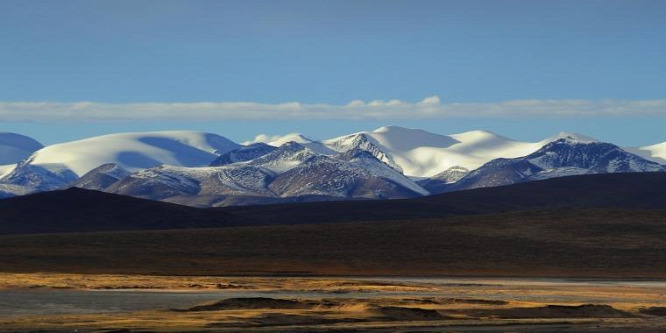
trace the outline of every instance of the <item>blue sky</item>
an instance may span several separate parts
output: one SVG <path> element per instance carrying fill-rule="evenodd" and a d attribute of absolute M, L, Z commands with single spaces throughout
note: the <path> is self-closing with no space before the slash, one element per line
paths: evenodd
<path fill-rule="evenodd" d="M 260 133 L 277 134 L 298 131 L 318 139 L 354 131 L 372 129 L 387 124 L 419 127 L 444 134 L 484 128 L 521 140 L 536 140 L 558 131 L 573 131 L 630 146 L 666 141 L 666 101 L 645 109 L 636 103 L 620 112 L 599 110 L 616 104 L 601 101 L 664 101 L 666 97 L 666 1 L 644 1 L 518 1 L 514 0 L 442 1 L 132 1 L 0 0 L 0 104 L 0 130 L 28 134 L 47 144 L 111 132 L 174 129 L 192 129 L 216 132 L 236 140 L 247 140 Z M 258 109 L 298 101 L 298 112 L 277 108 L 269 114 L 259 112 L 255 118 L 230 115 L 227 104 L 218 116 L 188 116 L 190 108 L 165 110 L 169 117 L 112 117 L 109 113 L 131 110 L 129 103 L 171 103 L 250 102 Z M 503 105 L 499 113 L 490 115 L 484 111 L 508 100 L 548 101 L 589 101 L 593 107 L 559 112 L 553 106 L 535 114 Z M 441 115 L 410 114 L 409 109 L 433 94 L 439 97 Z M 344 108 L 353 100 L 388 102 L 395 99 L 406 105 L 398 110 L 385 104 L 361 110 Z M 331 106 L 331 112 L 363 112 L 364 116 L 308 116 L 317 105 Z M 474 105 L 466 114 L 444 112 L 455 104 Z M 102 117 L 98 105 L 81 106 L 80 101 L 117 106 Z M 75 104 L 79 117 L 63 116 Z M 556 107 L 569 108 L 570 103 L 559 103 Z M 20 103 L 32 103 L 27 111 Z"/>

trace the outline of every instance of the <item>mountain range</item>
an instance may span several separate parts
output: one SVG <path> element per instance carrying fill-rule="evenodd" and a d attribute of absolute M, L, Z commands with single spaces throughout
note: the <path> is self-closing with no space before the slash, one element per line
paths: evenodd
<path fill-rule="evenodd" d="M 62 190 L 48 191 L 0 200 L 0 235 L 9 234 L 167 229 L 211 228 L 238 226 L 316 224 L 333 224 L 364 221 L 409 221 L 440 220 L 461 216 L 488 216 L 510 212 L 519 217 L 529 212 L 545 212 L 547 220 L 558 220 L 560 215 L 578 210 L 594 211 L 608 218 L 610 224 L 618 221 L 611 212 L 621 210 L 629 213 L 627 222 L 633 223 L 631 212 L 653 212 L 656 217 L 645 221 L 660 226 L 666 211 L 666 173 L 658 172 L 633 173 L 592 174 L 562 177 L 495 187 L 491 187 L 397 200 L 363 200 L 327 201 L 273 205 L 214 207 L 199 208 L 73 187 Z M 632 232 L 625 235 L 632 238 Z"/>
<path fill-rule="evenodd" d="M 417 129 L 386 126 L 373 131 L 356 133 L 321 141 L 313 140 L 299 134 L 292 134 L 266 142 L 239 144 L 216 134 L 187 131 L 177 131 L 113 134 L 47 146 L 27 137 L 11 133 L 0 134 L 0 198 L 73 187 L 200 207 L 208 207 L 313 201 L 411 198 L 467 189 L 498 186 L 564 176 L 589 174 L 666 171 L 666 143 L 635 148 L 624 148 L 577 134 L 561 133 L 536 142 L 520 142 L 486 131 L 473 131 L 451 135 L 440 135 Z"/>

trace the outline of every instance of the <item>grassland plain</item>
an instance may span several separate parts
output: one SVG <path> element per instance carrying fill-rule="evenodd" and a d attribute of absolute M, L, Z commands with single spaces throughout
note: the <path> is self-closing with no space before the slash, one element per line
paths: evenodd
<path fill-rule="evenodd" d="M 5 202 L 12 233 L 23 230 L 30 234 L 0 234 L 0 293 L 15 300 L 8 308 L 41 293 L 79 297 L 97 297 L 105 291 L 126 292 L 150 299 L 156 292 L 213 293 L 209 302 L 164 307 L 159 301 L 149 308 L 65 313 L 27 313 L 0 318 L 0 331 L 81 332 L 139 331 L 143 332 L 266 331 L 402 331 L 633 332 L 656 332 L 665 331 L 666 287 L 661 284 L 578 283 L 552 283 L 542 278 L 608 279 L 618 281 L 666 279 L 666 214 L 660 176 L 636 177 L 573 177 L 548 183 L 544 182 L 494 189 L 476 190 L 414 200 L 328 203 L 201 210 L 144 201 L 113 196 L 115 213 L 101 222 L 106 231 L 97 230 L 95 216 L 109 194 L 95 192 L 65 191 L 20 199 L 18 207 Z M 168 230 L 118 230 L 114 221 L 136 213 L 135 220 L 165 206 L 166 210 L 145 225 L 123 220 L 131 228 Z M 419 277 L 459 277 L 463 282 L 430 283 Z M 90 207 L 72 213 L 73 197 L 91 201 Z M 35 200 L 58 198 L 41 211 L 32 211 Z M 62 223 L 55 233 L 35 233 L 52 223 Z M 577 196 L 565 196 L 575 184 L 584 187 Z M 27 211 L 41 219 L 32 225 L 24 218 Z M 179 220 L 175 226 L 163 215 Z M 134 208 L 121 214 L 124 205 Z"/>
<path fill-rule="evenodd" d="M 334 224 L 241 227 L 199 229 L 34 235 L 0 235 L 0 266 L 4 272 L 40 272 L 181 275 L 279 275 L 402 276 L 453 275 L 513 276 L 640 277 L 665 278 L 666 272 L 666 212 L 657 210 L 561 209 L 419 220 L 340 223 Z"/>

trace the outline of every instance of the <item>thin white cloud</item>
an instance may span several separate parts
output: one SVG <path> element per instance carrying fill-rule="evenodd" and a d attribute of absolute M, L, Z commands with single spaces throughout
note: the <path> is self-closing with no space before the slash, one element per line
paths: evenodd
<path fill-rule="evenodd" d="M 625 100 L 520 100 L 486 103 L 455 103 L 445 104 L 436 96 L 430 96 L 418 102 L 407 102 L 394 99 L 386 101 L 376 100 L 367 102 L 355 100 L 343 105 L 317 104 L 305 104 L 296 102 L 273 104 L 244 102 L 146 103 L 50 102 L 0 102 L 0 121 L 36 121 L 40 122 L 53 121 L 140 121 L 181 120 L 204 121 L 239 120 L 286 120 L 347 119 L 351 120 L 372 119 L 425 119 L 458 117 L 475 118 L 551 117 L 646 116 L 666 116 L 666 100 L 623 101 Z"/>

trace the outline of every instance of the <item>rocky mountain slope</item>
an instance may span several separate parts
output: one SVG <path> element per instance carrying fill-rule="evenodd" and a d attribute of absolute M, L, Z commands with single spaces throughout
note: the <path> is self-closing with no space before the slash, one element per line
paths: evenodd
<path fill-rule="evenodd" d="M 608 173 L 653 172 L 666 171 L 666 167 L 657 163 L 627 152 L 614 145 L 608 143 L 581 141 L 571 137 L 555 140 L 537 151 L 524 157 L 512 159 L 496 159 L 471 172 L 463 178 L 447 187 L 444 191 L 452 191 L 475 188 L 508 185 L 521 182 L 566 176 L 587 174 Z"/>
<path fill-rule="evenodd" d="M 453 167 L 460 167 L 472 170 L 495 158 L 512 158 L 524 156 L 537 150 L 546 144 L 562 137 L 572 136 L 582 140 L 594 140 L 585 136 L 568 133 L 562 133 L 534 143 L 517 141 L 486 131 L 472 131 L 451 135 L 442 135 L 430 133 L 419 129 L 410 129 L 394 126 L 385 126 L 371 132 L 361 132 L 333 139 L 322 141 L 325 145 L 337 151 L 345 151 L 353 149 L 360 149 L 369 151 L 376 157 L 408 176 L 417 177 L 433 177 Z"/>
<path fill-rule="evenodd" d="M 271 151 L 252 160 L 219 165 L 221 159 L 227 159 L 231 156 L 240 156 L 246 151 L 246 147 L 230 153 L 213 162 L 214 166 L 193 168 L 168 166 L 160 166 L 129 174 L 109 184 L 108 168 L 120 169 L 117 165 L 95 169 L 80 179 L 86 179 L 72 184 L 78 187 L 101 190 L 113 193 L 198 206 L 217 206 L 226 204 L 229 197 L 236 204 L 243 203 L 238 197 L 247 197 L 252 204 L 262 197 L 272 202 L 279 199 L 300 200 L 369 199 L 406 198 L 427 195 L 428 192 L 411 180 L 377 159 L 366 151 L 356 150 L 334 155 L 319 155 L 297 142 L 289 142 L 279 147 L 265 150 L 266 147 L 259 146 L 261 152 Z"/>
<path fill-rule="evenodd" d="M 221 136 L 209 133 L 182 131 L 113 134 L 39 148 L 35 145 L 25 151 L 26 157 L 16 163 L 0 167 L 0 198 L 71 187 L 75 187 L 202 207 L 331 200 L 370 199 L 399 199 L 473 188 L 496 186 L 563 176 L 597 173 L 617 173 L 666 171 L 660 163 L 664 144 L 625 149 L 578 134 L 562 133 L 537 142 L 520 142 L 485 131 L 473 131 L 451 135 L 440 135 L 416 129 L 386 126 L 370 132 L 361 132 L 322 141 L 315 141 L 296 133 L 282 137 L 257 136 L 268 141 L 239 145 Z"/>

